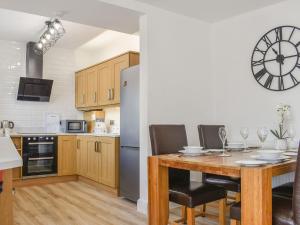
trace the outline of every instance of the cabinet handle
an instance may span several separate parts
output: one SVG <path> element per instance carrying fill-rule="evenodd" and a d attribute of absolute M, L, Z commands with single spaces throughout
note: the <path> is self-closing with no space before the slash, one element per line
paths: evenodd
<path fill-rule="evenodd" d="M 110 100 L 110 89 L 108 89 L 108 100 Z"/>
<path fill-rule="evenodd" d="M 112 88 L 111 91 L 111 100 L 114 100 L 114 88 Z"/>
<path fill-rule="evenodd" d="M 97 150 L 98 146 L 96 141 L 94 144 L 94 151 L 97 152 L 98 152 L 98 148 Z"/>
<path fill-rule="evenodd" d="M 77 140 L 77 149 L 80 149 L 80 140 Z"/>

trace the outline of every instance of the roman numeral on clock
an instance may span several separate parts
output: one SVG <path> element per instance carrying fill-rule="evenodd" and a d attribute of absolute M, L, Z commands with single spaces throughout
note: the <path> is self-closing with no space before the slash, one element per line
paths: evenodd
<path fill-rule="evenodd" d="M 266 54 L 266 51 L 262 50 L 257 47 L 256 46 L 255 51 L 256 51 L 264 55 Z"/>
<path fill-rule="evenodd" d="M 276 37 L 276 41 L 281 41 L 282 39 L 282 27 L 278 27 L 280 28 L 275 29 Z"/>
<path fill-rule="evenodd" d="M 273 76 L 271 75 L 270 74 L 266 81 L 264 85 L 264 87 L 270 89 L 271 85 L 273 81 Z"/>
<path fill-rule="evenodd" d="M 267 72 L 268 71 L 264 68 L 258 72 L 254 75 L 256 80 L 259 81 Z"/>
<path fill-rule="evenodd" d="M 272 44 L 271 40 L 269 39 L 267 35 L 265 35 L 262 39 L 265 43 L 267 47 L 270 47 Z"/>
<path fill-rule="evenodd" d="M 294 77 L 292 73 L 288 74 L 290 75 L 292 82 L 293 80 L 294 85 L 297 85 L 299 83 L 297 79 Z"/>
<path fill-rule="evenodd" d="M 280 76 L 278 78 L 278 90 L 284 90 L 285 89 L 284 84 L 283 78 L 284 77 Z"/>
<path fill-rule="evenodd" d="M 262 58 L 261 60 L 256 61 L 252 61 L 252 66 L 256 66 L 263 65 L 264 62 Z"/>

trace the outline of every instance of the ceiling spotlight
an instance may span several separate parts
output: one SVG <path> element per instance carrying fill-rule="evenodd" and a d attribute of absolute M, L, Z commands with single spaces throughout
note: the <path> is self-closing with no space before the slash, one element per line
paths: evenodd
<path fill-rule="evenodd" d="M 56 18 L 45 22 L 46 26 L 45 30 L 41 36 L 39 41 L 36 45 L 36 47 L 38 51 L 35 51 L 39 54 L 45 54 L 45 52 L 51 48 L 64 34 L 65 32 L 65 30 L 61 22 L 61 21 Z"/>
<path fill-rule="evenodd" d="M 42 49 L 43 48 L 43 44 L 39 42 L 36 44 L 36 45 L 38 49 Z"/>

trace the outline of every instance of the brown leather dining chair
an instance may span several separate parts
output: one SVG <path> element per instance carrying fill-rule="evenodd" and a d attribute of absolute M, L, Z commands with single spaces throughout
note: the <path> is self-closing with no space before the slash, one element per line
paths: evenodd
<path fill-rule="evenodd" d="M 219 137 L 219 128 L 224 127 L 226 126 L 222 125 L 198 125 L 198 130 L 200 142 L 200 145 L 205 149 L 222 149 L 223 145 Z M 202 176 L 202 182 L 206 184 L 211 184 L 220 186 L 225 188 L 225 190 L 239 193 L 240 191 L 240 179 L 238 178 L 234 178 L 226 176 L 217 175 L 213 174 L 203 173 Z M 240 202 L 240 194 L 236 194 L 236 200 Z"/>
<path fill-rule="evenodd" d="M 195 225 L 195 207 L 215 201 L 220 201 L 219 205 L 221 210 L 219 218 L 219 224 L 225 225 L 225 204 L 226 192 L 224 188 L 218 186 L 207 184 L 203 184 L 200 182 L 195 182 L 190 180 L 190 171 L 178 169 L 169 168 L 169 200 L 182 206 L 182 218 L 172 223 L 172 224 L 176 224 L 179 222 L 185 222 L 186 219 L 188 225 Z M 186 132 L 184 125 L 150 125 L 149 129 L 152 149 L 152 154 L 154 155 L 171 154 L 176 153 L 188 144 Z"/>
<path fill-rule="evenodd" d="M 292 198 L 282 195 L 278 195 L 278 193 L 273 190 L 272 205 L 272 225 L 300 225 L 300 153 L 298 153 L 297 160 L 295 179 L 293 186 L 293 193 Z M 241 206 L 240 202 L 233 205 L 230 210 L 230 214 L 231 224 L 234 225 L 238 223 L 236 222 L 241 220 Z M 300 145 L 299 150 L 300 152 Z"/>

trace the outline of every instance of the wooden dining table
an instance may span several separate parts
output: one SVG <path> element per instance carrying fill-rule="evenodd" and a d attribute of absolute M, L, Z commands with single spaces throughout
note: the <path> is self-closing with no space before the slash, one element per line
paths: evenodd
<path fill-rule="evenodd" d="M 175 168 L 227 176 L 241 178 L 241 225 L 272 225 L 272 177 L 295 171 L 296 165 L 296 157 L 284 162 L 275 164 L 269 164 L 259 167 L 243 167 L 235 162 L 239 160 L 251 159 L 251 155 L 255 154 L 255 151 L 250 153 L 236 152 L 231 152 L 231 157 L 221 157 L 216 154 L 204 155 L 193 157 L 184 156 L 181 154 L 168 154 L 148 157 L 148 225 L 167 225 L 169 219 L 168 168 Z"/>

